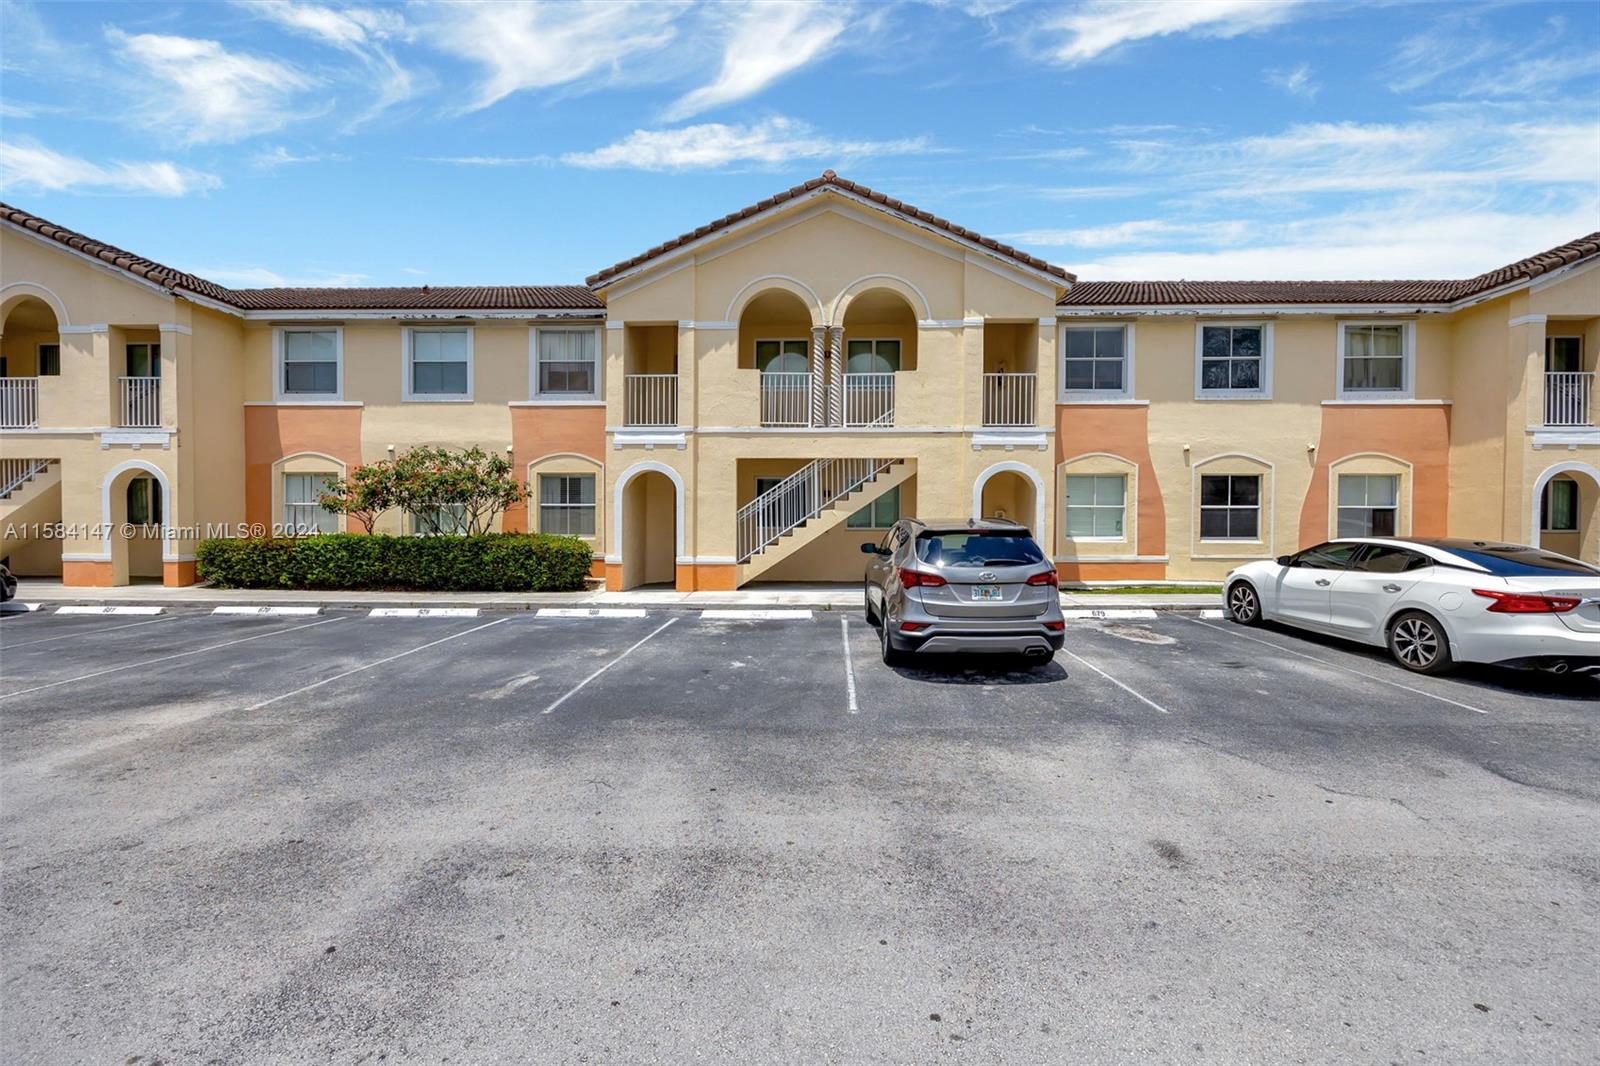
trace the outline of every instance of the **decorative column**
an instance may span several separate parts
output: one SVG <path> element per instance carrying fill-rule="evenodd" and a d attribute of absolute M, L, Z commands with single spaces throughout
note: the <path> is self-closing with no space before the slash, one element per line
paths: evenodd
<path fill-rule="evenodd" d="M 828 425 L 828 405 L 829 357 L 828 327 L 818 326 L 812 328 L 810 394 L 808 399 L 810 412 L 810 424 L 815 427 Z"/>
<path fill-rule="evenodd" d="M 830 369 L 828 404 L 830 425 L 839 426 L 844 425 L 844 384 L 845 362 L 843 352 L 843 327 L 835 326 L 828 329 L 828 357 Z"/>

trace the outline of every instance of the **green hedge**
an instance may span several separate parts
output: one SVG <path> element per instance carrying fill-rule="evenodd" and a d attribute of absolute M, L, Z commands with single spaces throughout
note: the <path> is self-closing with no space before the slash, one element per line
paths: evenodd
<path fill-rule="evenodd" d="M 515 534 L 488 534 L 469 536 L 394 536 L 379 534 L 332 534 L 288 539 L 206 539 L 197 550 L 198 578 L 222 587 L 245 588 L 430 590 L 445 591 L 565 591 L 582 589 L 590 570 L 592 546 L 577 537 Z"/>

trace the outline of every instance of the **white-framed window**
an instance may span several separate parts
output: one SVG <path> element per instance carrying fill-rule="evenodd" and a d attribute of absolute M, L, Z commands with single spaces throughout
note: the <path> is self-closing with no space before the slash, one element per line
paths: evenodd
<path fill-rule="evenodd" d="M 37 372 L 39 376 L 60 376 L 60 343 L 39 343 L 37 350 Z"/>
<path fill-rule="evenodd" d="M 322 506 L 319 499 L 328 483 L 336 478 L 335 474 L 313 473 L 285 473 L 283 477 L 283 520 L 285 528 L 297 535 L 332 533 L 338 532 L 338 514 Z"/>
<path fill-rule="evenodd" d="M 163 524 L 163 496 L 160 483 L 152 476 L 136 476 L 129 480 L 126 490 L 126 521 L 130 524 L 140 526 L 159 526 Z"/>
<path fill-rule="evenodd" d="M 1337 488 L 1337 533 L 1338 537 L 1394 536 L 1398 535 L 1399 493 L 1399 479 L 1398 475 L 1339 474 Z"/>
<path fill-rule="evenodd" d="M 338 400 L 342 394 L 342 329 L 338 327 L 282 327 L 275 331 L 276 367 L 276 392 L 279 399 Z"/>
<path fill-rule="evenodd" d="M 1341 399 L 1384 398 L 1410 398 L 1413 393 L 1414 334 L 1411 322 L 1340 322 L 1338 337 L 1338 394 Z"/>
<path fill-rule="evenodd" d="M 1062 391 L 1064 397 L 1125 397 L 1133 394 L 1133 327 L 1129 325 L 1073 325 L 1062 328 Z"/>
<path fill-rule="evenodd" d="M 555 401 L 584 401 L 599 398 L 599 372 L 600 330 L 590 327 L 564 328 L 539 327 L 534 329 L 531 392 L 536 399 Z"/>
<path fill-rule="evenodd" d="M 1198 398 L 1230 398 L 1261 399 L 1270 398 L 1272 389 L 1272 346 L 1273 332 L 1271 323 L 1202 322 L 1196 326 L 1196 394 Z"/>
<path fill-rule="evenodd" d="M 810 371 L 809 352 L 810 343 L 803 339 L 790 338 L 786 339 L 758 339 L 754 342 L 755 368 L 762 373 L 806 373 Z"/>
<path fill-rule="evenodd" d="M 1066 475 L 1066 535 L 1075 540 L 1119 540 L 1125 539 L 1127 482 L 1127 475 Z"/>
<path fill-rule="evenodd" d="M 893 526 L 900 518 L 900 487 L 896 486 L 847 518 L 846 523 L 847 528 L 866 529 L 886 529 Z"/>
<path fill-rule="evenodd" d="M 538 475 L 539 504 L 538 513 L 538 529 L 539 533 L 592 537 L 596 536 L 596 475 L 580 473 L 551 473 Z"/>
<path fill-rule="evenodd" d="M 897 373 L 901 367 L 901 343 L 899 339 L 846 339 L 845 373 Z"/>
<path fill-rule="evenodd" d="M 1202 475 L 1200 479 L 1200 536 L 1202 540 L 1242 540 L 1255 541 L 1260 539 L 1261 479 L 1259 475 Z"/>
<path fill-rule="evenodd" d="M 469 327 L 431 328 L 409 327 L 404 332 L 405 360 L 404 399 L 408 401 L 469 401 L 473 394 L 473 330 Z"/>
<path fill-rule="evenodd" d="M 1541 500 L 1541 532 L 1578 532 L 1579 485 L 1572 478 L 1554 478 L 1545 485 Z"/>

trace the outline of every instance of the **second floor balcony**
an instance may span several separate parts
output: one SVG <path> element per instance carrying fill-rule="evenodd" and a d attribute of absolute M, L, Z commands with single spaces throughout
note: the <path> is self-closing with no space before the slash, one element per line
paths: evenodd
<path fill-rule="evenodd" d="M 161 426 L 160 381 L 159 376 L 124 376 L 119 379 L 119 426 L 125 428 L 156 428 Z"/>
<path fill-rule="evenodd" d="M 39 379 L 35 377 L 0 377 L 0 428 L 35 428 L 38 424 L 38 391 Z"/>
<path fill-rule="evenodd" d="M 1545 373 L 1544 396 L 1544 425 L 1552 427 L 1595 427 L 1593 399 L 1595 372 L 1563 371 Z"/>
<path fill-rule="evenodd" d="M 653 374 L 626 374 L 624 380 L 624 414 L 623 425 L 630 427 L 673 427 L 678 425 L 678 375 L 674 373 L 657 373 Z"/>

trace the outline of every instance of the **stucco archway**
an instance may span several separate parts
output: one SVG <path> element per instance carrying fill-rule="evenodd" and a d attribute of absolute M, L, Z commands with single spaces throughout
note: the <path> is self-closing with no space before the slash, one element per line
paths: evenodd
<path fill-rule="evenodd" d="M 685 488 L 680 474 L 665 464 L 648 461 L 635 464 L 622 473 L 614 486 L 612 506 L 612 537 L 608 545 L 608 562 L 621 565 L 621 588 L 608 591 L 618 591 L 646 584 L 675 583 L 677 562 L 685 557 Z"/>
<path fill-rule="evenodd" d="M 991 479 L 1003 474 L 1017 475 L 1031 489 L 1032 505 L 1028 513 L 1007 516 L 1018 521 L 1031 521 L 1031 532 L 1036 540 L 1042 544 L 1046 544 L 1046 504 L 1047 494 L 1044 480 L 1038 472 L 1026 464 L 1014 461 L 1004 461 L 987 467 L 974 481 L 972 499 L 972 518 L 985 518 L 984 503 L 985 489 Z"/>
<path fill-rule="evenodd" d="M 169 535 L 174 519 L 175 500 L 166 474 L 158 466 L 142 460 L 128 460 L 112 468 L 106 475 L 102 485 L 102 527 L 105 531 L 104 554 L 111 564 L 111 584 L 117 586 L 129 584 L 131 577 L 161 577 L 166 562 L 177 561 L 173 543 Z M 128 509 L 128 487 L 138 477 L 152 478 L 160 499 L 160 522 L 147 524 L 135 522 Z M 153 536 L 159 542 L 154 545 L 148 543 Z"/>
<path fill-rule="evenodd" d="M 1530 494 L 1529 544 L 1536 547 L 1545 546 L 1542 512 L 1544 493 L 1552 481 L 1564 475 L 1579 475 L 1587 480 L 1587 485 L 1580 484 L 1580 501 L 1587 499 L 1587 506 L 1580 502 L 1578 514 L 1578 524 L 1575 550 L 1569 553 L 1591 563 L 1600 562 L 1600 529 L 1596 528 L 1599 506 L 1595 501 L 1600 495 L 1600 468 L 1580 461 L 1568 461 L 1556 464 L 1540 472 Z"/>

